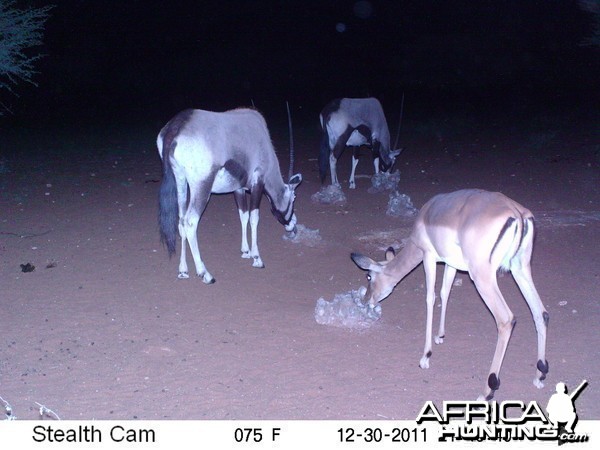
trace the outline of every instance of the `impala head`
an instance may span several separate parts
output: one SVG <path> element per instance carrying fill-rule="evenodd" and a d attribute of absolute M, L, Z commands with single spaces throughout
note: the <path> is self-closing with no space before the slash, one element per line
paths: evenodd
<path fill-rule="evenodd" d="M 367 272 L 368 285 L 365 293 L 363 297 L 363 302 L 373 308 L 381 301 L 388 297 L 395 287 L 397 281 L 385 271 L 387 265 L 395 256 L 395 250 L 390 246 L 386 251 L 385 256 L 386 260 L 381 262 L 377 262 L 366 256 L 356 253 L 351 253 L 351 258 L 357 266 Z"/>
<path fill-rule="evenodd" d="M 290 235 L 290 237 L 294 237 L 297 231 L 296 226 L 297 219 L 294 212 L 295 190 L 302 181 L 302 175 L 298 173 L 292 176 L 289 181 L 285 186 L 279 207 L 277 206 L 276 202 L 271 201 L 271 209 L 272 213 L 282 225 L 284 225 L 286 230 Z"/>

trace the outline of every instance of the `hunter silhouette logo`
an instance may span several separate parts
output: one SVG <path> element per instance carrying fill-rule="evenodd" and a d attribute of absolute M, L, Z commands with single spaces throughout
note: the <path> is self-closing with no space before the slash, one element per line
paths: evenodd
<path fill-rule="evenodd" d="M 579 441 L 588 436 L 582 435 L 575 435 L 574 429 L 578 419 L 574 402 L 579 395 L 588 384 L 587 380 L 583 380 L 577 388 L 569 395 L 567 387 L 562 381 L 556 384 L 556 393 L 552 395 L 546 408 L 549 420 L 558 430 L 558 440 L 564 442 L 575 441 Z"/>

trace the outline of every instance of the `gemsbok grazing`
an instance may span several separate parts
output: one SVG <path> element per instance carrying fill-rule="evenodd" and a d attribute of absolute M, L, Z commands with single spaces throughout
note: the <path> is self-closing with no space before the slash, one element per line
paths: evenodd
<path fill-rule="evenodd" d="M 336 171 L 336 164 L 347 145 L 353 147 L 352 164 L 349 186 L 351 190 L 355 188 L 355 172 L 358 160 L 360 146 L 367 145 L 372 149 L 375 173 L 389 171 L 401 150 L 390 150 L 390 134 L 386 119 L 380 102 L 375 98 L 344 98 L 334 100 L 327 104 L 320 113 L 320 121 L 322 132 L 319 157 L 319 171 L 322 184 L 327 176 L 327 168 L 329 163 L 332 184 L 340 187 Z"/>
<path fill-rule="evenodd" d="M 282 178 L 278 160 L 274 150 L 265 120 L 257 110 L 240 108 L 224 112 L 214 112 L 190 109 L 179 113 L 162 128 L 157 139 L 158 150 L 163 162 L 163 177 L 159 197 L 159 221 L 161 240 L 166 244 L 170 257 L 175 251 L 177 230 L 181 237 L 181 253 L 178 278 L 189 278 L 186 260 L 186 240 L 189 244 L 198 276 L 207 284 L 215 283 L 215 279 L 207 270 L 201 258 L 197 237 L 197 226 L 212 194 L 233 193 L 238 208 L 242 229 L 241 253 L 243 258 L 252 258 L 254 267 L 264 267 L 257 245 L 257 227 L 259 220 L 259 208 L 263 192 L 270 201 L 272 213 L 291 235 L 296 233 L 296 216 L 294 212 L 295 188 L 303 181 L 300 174 L 292 175 L 287 185 Z M 250 220 L 251 246 L 249 247 L 247 237 L 247 225 Z M 250 208 L 247 203 L 246 193 L 250 194 Z"/>
<path fill-rule="evenodd" d="M 395 286 L 422 261 L 425 269 L 427 314 L 424 352 L 419 364 L 421 368 L 428 368 L 432 350 L 432 327 L 435 296 L 436 262 L 444 262 L 445 268 L 441 289 L 441 315 L 438 335 L 434 337 L 436 344 L 441 344 L 445 336 L 445 319 L 448 297 L 457 270 L 467 271 L 482 298 L 496 321 L 498 335 L 496 347 L 484 393 L 479 399 L 491 400 L 500 385 L 499 374 L 507 346 L 516 322 L 499 289 L 496 276 L 498 270 L 511 272 L 531 310 L 537 331 L 537 372 L 533 384 L 541 389 L 548 370 L 548 363 L 545 357 L 546 335 L 549 318 L 533 282 L 530 263 L 534 238 L 534 222 L 532 212 L 500 193 L 473 189 L 467 189 L 435 196 L 425 204 L 419 213 L 411 233 L 403 249 L 396 255 L 391 247 L 386 253 L 386 262 L 376 262 L 365 256 L 354 253 L 350 256 L 358 267 L 367 271 L 368 286 L 364 299 L 372 307 L 390 295 Z"/>

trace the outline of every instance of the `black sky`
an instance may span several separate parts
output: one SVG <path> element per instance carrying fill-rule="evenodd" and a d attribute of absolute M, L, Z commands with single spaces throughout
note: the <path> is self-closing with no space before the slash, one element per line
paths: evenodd
<path fill-rule="evenodd" d="M 295 1 L 233 0 L 160 1 L 152 0 L 57 0 L 47 24 L 37 80 L 39 87 L 20 86 L 19 97 L 10 99 L 15 116 L 23 120 L 70 121 L 118 120 L 165 121 L 179 110 L 189 107 L 220 110 L 255 102 L 260 109 L 279 108 L 286 100 L 317 115 L 321 106 L 333 97 L 374 95 L 381 98 L 385 106 L 396 107 L 403 91 L 421 113 L 445 105 L 501 105 L 508 108 L 524 104 L 560 108 L 578 102 L 592 104 L 599 99 L 600 53 L 595 49 L 579 45 L 590 28 L 589 18 L 570 0 L 359 1 L 349 0 Z M 46 3 L 35 0 L 26 3 L 42 6 Z"/>

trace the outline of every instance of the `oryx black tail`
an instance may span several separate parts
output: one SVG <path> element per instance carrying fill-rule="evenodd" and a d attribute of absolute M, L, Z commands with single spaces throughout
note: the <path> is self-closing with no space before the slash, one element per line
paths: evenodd
<path fill-rule="evenodd" d="M 166 245 L 170 257 L 175 253 L 176 239 L 178 227 L 178 220 L 177 187 L 175 177 L 169 159 L 171 148 L 164 148 L 163 159 L 163 177 L 159 193 L 159 217 L 158 215 L 161 243 Z"/>
<path fill-rule="evenodd" d="M 322 137 L 320 145 L 320 150 L 318 160 L 319 168 L 319 172 L 321 183 L 324 183 L 329 165 L 329 159 L 331 150 L 329 144 L 329 137 L 327 129 L 327 125 L 326 120 L 329 118 L 325 117 L 323 120 L 323 124 Z"/>
<path fill-rule="evenodd" d="M 174 152 L 177 145 L 176 139 L 193 114 L 193 110 L 189 109 L 181 112 L 168 122 L 161 132 L 160 137 L 162 141 L 163 177 L 159 193 L 159 226 L 161 243 L 166 244 L 170 257 L 175 253 L 176 240 L 178 229 L 179 214 L 178 209 L 177 186 L 176 181 L 170 160 Z"/>

